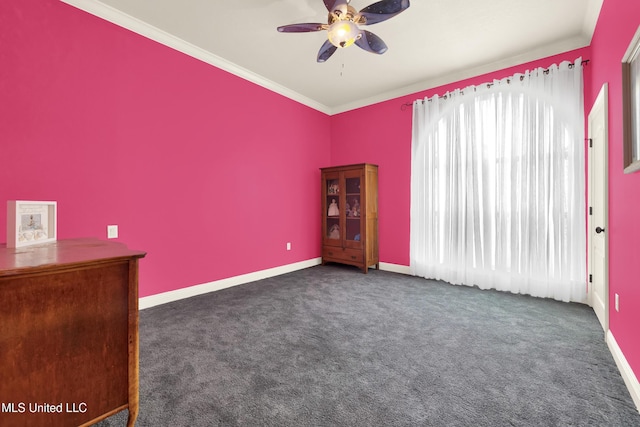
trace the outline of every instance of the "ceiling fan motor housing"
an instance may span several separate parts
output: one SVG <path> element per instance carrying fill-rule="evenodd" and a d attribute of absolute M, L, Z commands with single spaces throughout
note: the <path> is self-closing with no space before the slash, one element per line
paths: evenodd
<path fill-rule="evenodd" d="M 357 23 L 356 20 L 359 16 L 359 14 L 357 10 L 351 6 L 346 4 L 340 4 L 337 8 L 332 11 L 328 13 L 328 24 L 330 25 L 337 21 L 349 21 Z"/>

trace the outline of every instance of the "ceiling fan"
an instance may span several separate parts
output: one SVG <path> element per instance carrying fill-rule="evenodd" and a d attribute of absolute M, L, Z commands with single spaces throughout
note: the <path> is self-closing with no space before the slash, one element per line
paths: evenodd
<path fill-rule="evenodd" d="M 410 7 L 410 0 L 381 0 L 366 7 L 358 12 L 349 4 L 349 0 L 323 0 L 329 13 L 327 24 L 315 23 L 305 23 L 285 25 L 277 28 L 278 32 L 286 32 L 295 33 L 328 30 L 328 40 L 324 42 L 318 53 L 317 62 L 326 62 L 338 48 L 345 48 L 354 44 L 367 51 L 378 54 L 383 54 L 388 48 L 382 39 L 369 31 L 361 30 L 357 25 L 370 25 L 384 21 L 396 15 Z"/>

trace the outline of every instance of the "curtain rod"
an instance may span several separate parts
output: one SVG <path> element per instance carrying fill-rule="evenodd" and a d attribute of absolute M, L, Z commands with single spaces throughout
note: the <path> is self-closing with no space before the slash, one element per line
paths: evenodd
<path fill-rule="evenodd" d="M 401 105 L 401 110 L 403 111 L 407 109 L 407 107 L 411 107 L 413 106 L 413 102 L 409 102 Z M 586 66 L 591 61 L 588 59 L 581 61 L 581 65 Z M 439 100 L 440 99 L 446 99 L 448 95 L 438 95 Z M 486 87 L 488 88 L 494 85 L 494 83 L 485 83 Z M 548 74 L 549 72 L 549 68 L 545 68 L 547 69 L 543 69 L 543 73 Z M 570 63 L 569 66 L 570 69 L 574 67 L 574 63 Z M 523 80 L 525 76 L 521 74 L 520 79 L 521 82 Z M 507 84 L 511 83 L 510 82 L 510 78 L 507 78 Z M 463 90 L 460 94 L 464 94 Z M 484 84 L 481 84 L 477 86 L 481 86 Z M 428 99 L 429 102 L 432 99 Z"/>

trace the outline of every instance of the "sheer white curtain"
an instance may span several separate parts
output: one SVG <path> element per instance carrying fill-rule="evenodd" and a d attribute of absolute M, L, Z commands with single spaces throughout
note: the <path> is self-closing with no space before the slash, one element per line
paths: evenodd
<path fill-rule="evenodd" d="M 489 288 L 566 301 L 586 302 L 586 242 L 583 88 L 581 58 L 574 63 L 564 62 L 546 69 L 538 69 L 485 85 L 469 88 L 414 102 L 412 149 L 410 267 L 414 275 L 443 280 L 455 284 L 476 285 L 484 290 Z"/>

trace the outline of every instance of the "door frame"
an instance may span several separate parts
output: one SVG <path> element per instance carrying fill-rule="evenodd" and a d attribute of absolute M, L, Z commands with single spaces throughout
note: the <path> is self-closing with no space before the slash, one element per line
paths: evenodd
<path fill-rule="evenodd" d="M 588 267 L 588 274 L 591 279 L 594 265 L 592 250 L 592 240 L 595 234 L 595 227 L 602 226 L 605 230 L 603 235 L 604 241 L 604 249 L 605 257 L 603 277 L 604 319 L 603 327 L 605 334 L 609 329 L 609 241 L 608 236 L 609 232 L 608 215 L 608 145 L 609 134 L 608 123 L 608 84 L 604 83 L 589 113 L 587 123 L 589 144 L 588 157 L 588 167 L 587 171 L 588 181 L 588 187 L 587 236 L 588 241 L 587 248 L 588 255 L 587 259 Z M 595 159 L 592 155 L 592 134 L 591 123 L 592 117 L 599 108 L 602 108 L 604 120 L 604 136 L 605 140 L 597 143 L 602 143 L 606 146 L 603 152 L 603 158 L 599 159 Z M 603 169 L 603 200 L 595 200 L 593 192 L 594 181 L 593 170 L 593 162 L 600 161 Z M 598 203 L 602 203 L 603 220 L 603 224 L 594 224 L 589 209 Z M 594 307 L 593 300 L 593 289 L 591 280 L 587 280 L 587 288 L 588 302 L 591 307 Z"/>

